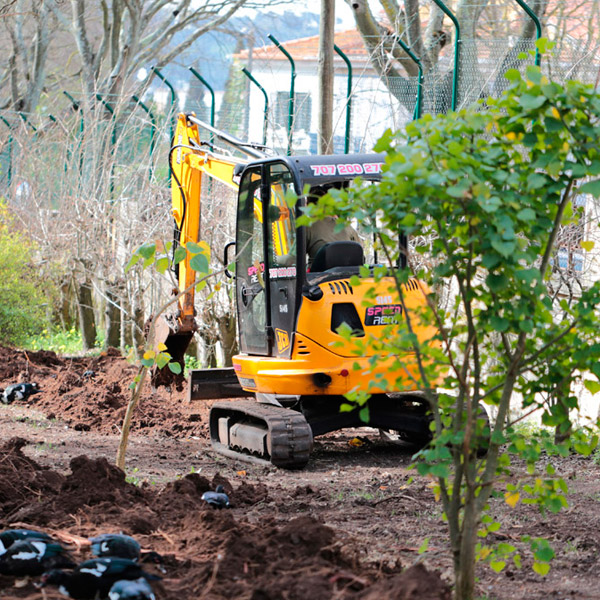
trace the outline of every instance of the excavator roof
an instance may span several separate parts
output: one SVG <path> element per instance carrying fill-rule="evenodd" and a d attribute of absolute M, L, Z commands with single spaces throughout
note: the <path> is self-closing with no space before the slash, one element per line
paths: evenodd
<path fill-rule="evenodd" d="M 249 164 L 254 165 L 266 162 L 271 163 L 282 162 L 286 164 L 295 175 L 301 190 L 307 184 L 311 186 L 322 185 L 335 182 L 354 179 L 359 176 L 365 180 L 376 181 L 381 180 L 382 167 L 385 162 L 385 154 L 345 154 L 343 155 L 312 155 L 272 157 L 255 161 Z"/>

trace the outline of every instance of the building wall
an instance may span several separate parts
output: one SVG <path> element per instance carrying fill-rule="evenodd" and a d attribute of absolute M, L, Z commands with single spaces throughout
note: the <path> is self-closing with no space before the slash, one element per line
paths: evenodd
<path fill-rule="evenodd" d="M 380 79 L 372 70 L 353 61 L 353 77 L 351 99 L 351 119 L 350 152 L 370 152 L 374 144 L 387 128 L 400 126 L 412 118 L 411 114 L 394 99 Z M 287 150 L 288 101 L 291 82 L 290 65 L 279 61 L 255 61 L 252 66 L 252 74 L 267 92 L 269 99 L 268 136 L 267 144 L 279 150 Z M 293 136 L 293 153 L 305 154 L 316 153 L 316 139 L 318 128 L 318 95 L 319 91 L 318 68 L 316 61 L 296 61 L 295 112 L 297 118 Z M 336 153 L 343 153 L 345 136 L 348 76 L 344 65 L 336 66 L 334 85 L 334 132 Z M 261 141 L 263 136 L 264 110 L 264 94 L 252 83 L 250 90 L 249 138 L 253 141 Z M 278 101 L 281 110 L 277 109 Z"/>

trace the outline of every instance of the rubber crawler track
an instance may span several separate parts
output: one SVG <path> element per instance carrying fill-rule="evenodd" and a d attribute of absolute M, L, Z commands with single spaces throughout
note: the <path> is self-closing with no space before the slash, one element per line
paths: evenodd
<path fill-rule="evenodd" d="M 270 462 L 274 466 L 291 469 L 304 467 L 308 462 L 313 443 L 312 431 L 304 416 L 300 413 L 290 409 L 268 404 L 261 404 L 254 400 L 241 400 L 229 402 L 215 402 L 212 407 L 210 420 L 211 436 L 212 443 L 216 450 L 224 454 L 244 460 L 251 460 L 256 457 L 239 452 L 220 443 L 216 431 L 219 417 L 230 416 L 237 422 L 241 422 L 247 419 L 264 424 L 268 432 L 268 445 L 271 450 L 271 456 L 262 456 L 262 461 Z"/>

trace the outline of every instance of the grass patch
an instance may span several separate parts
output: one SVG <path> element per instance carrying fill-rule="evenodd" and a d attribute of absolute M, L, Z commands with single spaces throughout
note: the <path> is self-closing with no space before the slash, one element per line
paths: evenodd
<path fill-rule="evenodd" d="M 48 328 L 44 329 L 39 333 L 28 337 L 23 345 L 23 349 L 35 351 L 43 350 L 52 351 L 62 355 L 68 355 L 77 354 L 83 351 L 83 345 L 81 332 L 74 327 L 68 330 L 58 328 Z M 103 333 L 99 332 L 96 339 L 96 346 L 99 352 L 103 342 Z"/>

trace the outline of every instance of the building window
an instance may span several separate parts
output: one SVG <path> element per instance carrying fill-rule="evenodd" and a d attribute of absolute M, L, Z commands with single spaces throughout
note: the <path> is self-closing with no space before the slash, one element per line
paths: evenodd
<path fill-rule="evenodd" d="M 296 92 L 294 98 L 294 131 L 303 130 L 309 132 L 311 127 L 311 119 L 312 99 L 310 93 Z M 289 109 L 289 92 L 277 92 L 275 102 L 275 124 L 287 130 L 288 125 Z"/>

